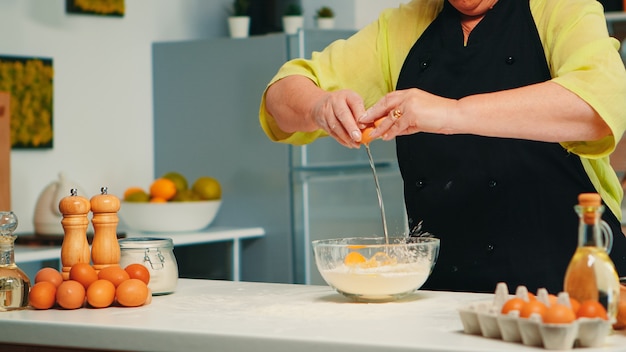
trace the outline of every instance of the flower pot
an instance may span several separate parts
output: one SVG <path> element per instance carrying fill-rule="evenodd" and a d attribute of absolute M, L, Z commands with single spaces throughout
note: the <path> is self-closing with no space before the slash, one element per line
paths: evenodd
<path fill-rule="evenodd" d="M 295 34 L 297 33 L 299 28 L 303 28 L 304 18 L 303 16 L 283 16 L 282 19 L 284 31 L 287 34 Z"/>
<path fill-rule="evenodd" d="M 330 18 L 324 17 L 326 18 L 318 18 L 316 19 L 317 23 L 317 27 L 320 29 L 333 29 L 335 25 L 335 20 L 334 18 Z"/>
<path fill-rule="evenodd" d="M 249 36 L 250 16 L 232 16 L 228 18 L 229 31 L 231 38 L 245 38 Z"/>

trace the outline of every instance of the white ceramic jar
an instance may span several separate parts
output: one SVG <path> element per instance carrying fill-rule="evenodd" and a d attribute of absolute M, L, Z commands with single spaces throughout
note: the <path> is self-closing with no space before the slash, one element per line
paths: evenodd
<path fill-rule="evenodd" d="M 160 295 L 172 293 L 175 291 L 178 279 L 178 268 L 176 259 L 173 252 L 173 241 L 169 238 L 133 237 L 118 240 L 121 252 L 120 261 L 120 266 L 124 268 L 130 264 L 137 263 L 144 265 L 150 271 L 150 281 L 148 286 L 151 290 L 153 295 Z"/>

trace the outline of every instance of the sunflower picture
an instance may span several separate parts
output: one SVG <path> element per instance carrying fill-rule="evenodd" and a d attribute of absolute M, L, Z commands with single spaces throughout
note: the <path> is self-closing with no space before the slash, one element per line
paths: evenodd
<path fill-rule="evenodd" d="M 46 58 L 35 58 L 8 56 L 0 56 L 0 91 L 10 92 L 10 109 L 11 113 L 10 128 L 11 147 L 15 149 L 52 148 L 53 144 L 53 70 L 52 59 Z"/>
<path fill-rule="evenodd" d="M 123 17 L 125 10 L 125 0 L 66 0 L 66 12 L 76 14 L 85 14 L 107 16 Z"/>

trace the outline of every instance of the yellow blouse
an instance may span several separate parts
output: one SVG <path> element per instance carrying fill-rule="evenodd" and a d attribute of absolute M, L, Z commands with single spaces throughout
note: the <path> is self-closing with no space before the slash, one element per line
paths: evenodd
<path fill-rule="evenodd" d="M 620 43 L 614 38 L 609 37 L 602 6 L 596 0 L 530 0 L 530 8 L 538 30 L 553 81 L 574 92 L 594 108 L 606 122 L 612 131 L 612 135 L 597 141 L 577 141 L 560 143 L 567 150 L 580 156 L 587 174 L 607 205 L 617 217 L 621 218 L 622 187 L 609 162 L 609 156 L 626 129 L 626 71 L 618 51 Z M 367 107 L 372 105 L 387 93 L 394 90 L 404 60 L 414 43 L 442 9 L 444 0 L 414 0 L 397 8 L 384 10 L 379 18 L 346 40 L 338 40 L 321 52 L 314 52 L 310 60 L 294 59 L 283 65 L 268 85 L 284 77 L 291 75 L 304 75 L 325 90 L 352 89 L 362 96 Z M 297 145 L 307 144 L 327 134 L 323 131 L 287 133 L 281 131 L 265 108 L 265 93 L 260 106 L 260 124 L 270 140 Z"/>

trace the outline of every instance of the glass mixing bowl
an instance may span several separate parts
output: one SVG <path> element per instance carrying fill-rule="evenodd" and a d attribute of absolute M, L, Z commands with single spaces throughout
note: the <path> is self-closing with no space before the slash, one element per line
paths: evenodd
<path fill-rule="evenodd" d="M 343 295 L 358 301 L 374 302 L 379 301 L 393 301 L 408 295 L 421 287 L 429 276 L 437 260 L 440 244 L 439 239 L 430 237 L 414 237 L 390 238 L 388 245 L 383 237 L 355 237 L 351 238 L 328 239 L 312 241 L 312 245 L 318 270 L 327 284 Z"/>

